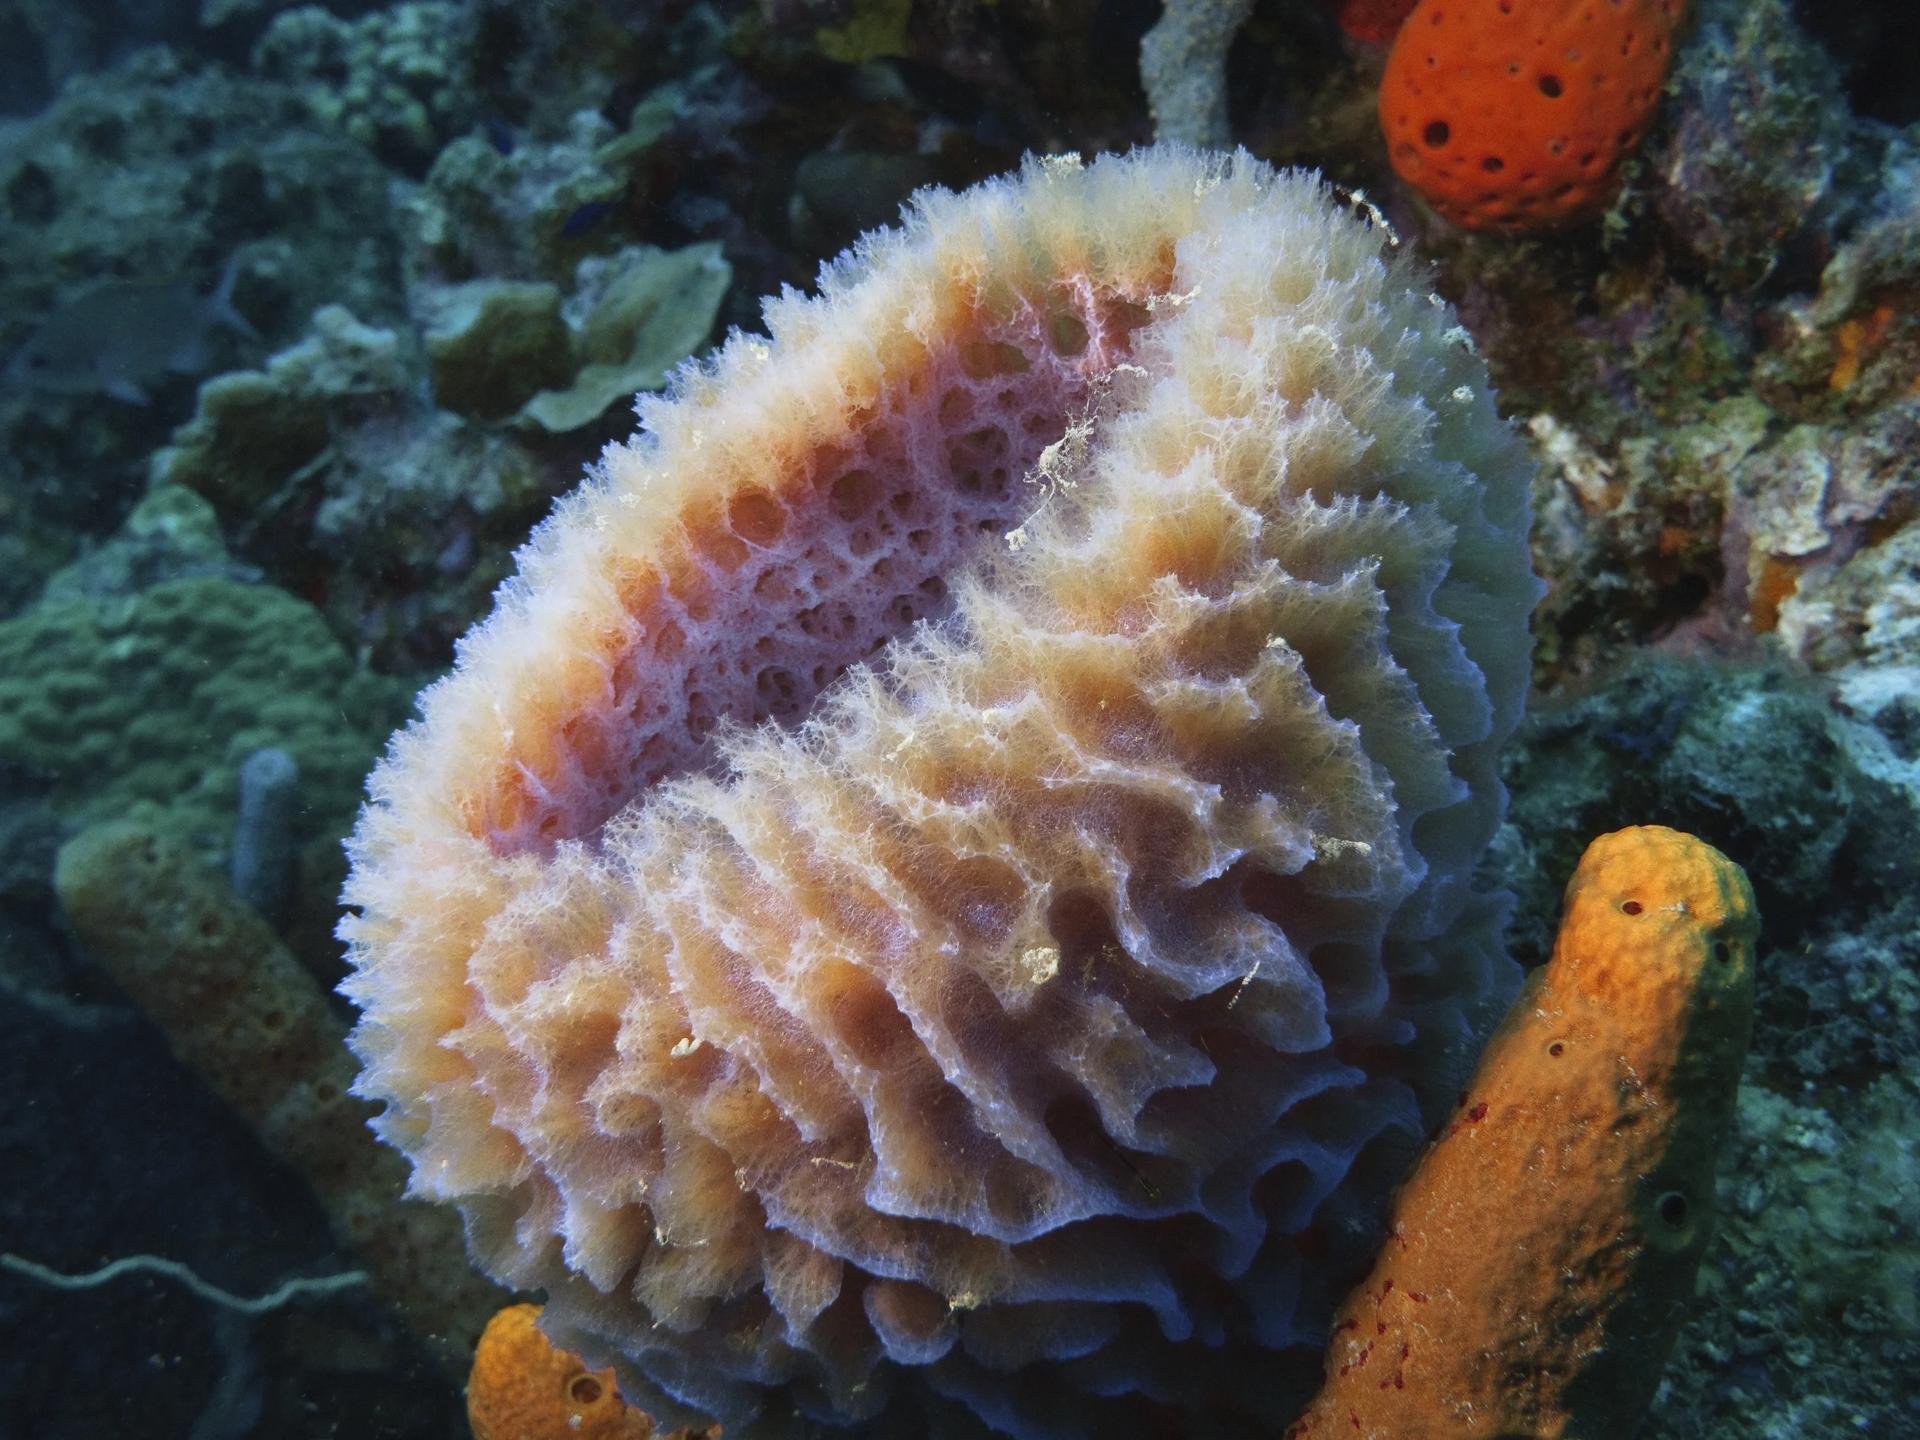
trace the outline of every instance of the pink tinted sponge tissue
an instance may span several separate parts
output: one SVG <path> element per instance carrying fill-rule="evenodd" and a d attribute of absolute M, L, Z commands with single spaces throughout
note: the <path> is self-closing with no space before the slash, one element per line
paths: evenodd
<path fill-rule="evenodd" d="M 542 1324 L 664 1423 L 720 1421 L 731 1438 L 865 1420 L 910 1434 L 1236 1434 L 1286 1422 L 1311 1387 L 1330 1309 L 1368 1257 L 1341 1255 L 1453 1092 L 1517 978 L 1498 943 L 1503 901 L 1469 886 L 1504 804 L 1494 765 L 1521 707 L 1528 660 L 1527 464 L 1452 313 L 1314 177 L 1167 147 L 1085 164 L 1049 160 L 958 195 L 933 191 L 822 271 L 819 297 L 770 300 L 765 338 L 741 333 L 678 381 L 531 540 L 514 578 L 372 778 L 346 895 L 361 1094 L 385 1103 L 375 1127 L 413 1161 L 413 1193 L 458 1205 L 487 1272 L 550 1297 Z"/>

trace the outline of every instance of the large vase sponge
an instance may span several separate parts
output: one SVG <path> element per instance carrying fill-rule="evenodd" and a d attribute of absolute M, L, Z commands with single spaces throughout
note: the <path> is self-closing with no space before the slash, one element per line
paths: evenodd
<path fill-rule="evenodd" d="M 507 1283 L 549 1292 L 543 1324 L 662 1420 L 721 1419 L 733 1436 L 804 1414 L 913 1416 L 1028 1433 L 1119 1433 L 1152 1408 L 1260 1426 L 1299 1400 L 1256 1349 L 1319 1348 L 1338 1245 L 1428 1117 L 1436 1119 L 1514 978 L 1497 942 L 1501 904 L 1468 883 L 1502 811 L 1495 755 L 1518 717 L 1527 673 L 1527 465 L 1452 314 L 1314 177 L 1167 148 L 1091 163 L 1044 162 L 959 195 L 932 192 L 823 272 L 819 298 L 770 301 L 765 338 L 736 334 L 709 364 L 685 373 L 522 553 L 520 573 L 374 777 L 346 898 L 364 1094 L 387 1102 L 379 1129 L 413 1157 L 415 1190 L 460 1205 L 481 1261 Z"/>

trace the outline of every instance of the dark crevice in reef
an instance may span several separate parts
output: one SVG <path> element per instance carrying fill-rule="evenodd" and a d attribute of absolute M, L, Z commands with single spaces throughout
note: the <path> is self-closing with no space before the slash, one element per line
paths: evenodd
<path fill-rule="evenodd" d="M 1910 3 L 1864 5 L 1835 3 L 1831 0 L 1798 0 L 1797 17 L 1801 24 L 1827 47 L 1842 71 L 1854 114 L 1900 127 L 1920 121 L 1920 87 L 1914 80 L 1920 69 L 1920 19 Z"/>

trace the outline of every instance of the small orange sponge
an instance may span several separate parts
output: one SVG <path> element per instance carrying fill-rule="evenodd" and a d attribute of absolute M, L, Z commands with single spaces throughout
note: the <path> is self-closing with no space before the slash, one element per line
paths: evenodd
<path fill-rule="evenodd" d="M 1592 216 L 1607 207 L 1618 188 L 1621 162 L 1635 150 L 1657 101 L 1671 60 L 1674 33 L 1684 16 L 1687 0 L 1423 0 L 1398 32 L 1380 88 L 1379 112 L 1393 167 L 1447 218 L 1470 228 L 1517 231 L 1547 228 Z"/>
<path fill-rule="evenodd" d="M 628 1407 L 619 1396 L 611 1369 L 589 1372 L 581 1358 L 552 1345 L 538 1327 L 539 1305 L 518 1304 L 501 1309 L 488 1324 L 477 1347 L 467 1393 L 469 1420 L 475 1440 L 647 1440 L 655 1431 L 649 1416 Z"/>

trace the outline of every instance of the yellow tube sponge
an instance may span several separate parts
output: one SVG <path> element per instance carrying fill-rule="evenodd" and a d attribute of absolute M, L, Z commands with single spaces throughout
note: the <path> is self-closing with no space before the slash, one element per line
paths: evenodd
<path fill-rule="evenodd" d="M 64 913 L 95 959 L 164 1034 L 174 1055 L 252 1126 L 266 1148 L 303 1177 L 323 1204 L 338 1238 L 363 1256 L 380 1293 L 397 1305 L 441 1361 L 461 1366 L 501 1295 L 468 1264 L 458 1227 L 432 1206 L 401 1203 L 406 1168 L 367 1135 L 368 1106 L 349 1094 L 355 1071 L 342 1023 L 324 990 L 277 938 L 273 930 L 181 841 L 132 822 L 112 822 L 85 829 L 60 849 L 54 880 Z"/>
<path fill-rule="evenodd" d="M 542 1324 L 663 1423 L 721 1420 L 731 1436 L 776 1431 L 801 1414 L 1043 1434 L 1115 1433 L 1150 1412 L 1277 1424 L 1303 1399 L 1259 1352 L 1319 1345 L 1329 1274 L 1316 1218 L 1382 1187 L 1395 1142 L 1438 1117 L 1513 978 L 1497 939 L 1502 902 L 1468 885 L 1503 805 L 1494 759 L 1518 715 L 1527 671 L 1527 466 L 1451 313 L 1317 179 L 1234 158 L 1160 148 L 1085 165 L 1053 160 L 958 195 L 932 192 L 822 273 L 819 298 L 769 301 L 766 339 L 739 334 L 659 400 L 521 554 L 520 572 L 373 778 L 346 892 L 362 1094 L 387 1104 L 377 1128 L 413 1158 L 413 1191 L 460 1205 L 479 1260 L 503 1282 L 550 1293 Z"/>
<path fill-rule="evenodd" d="M 1590 845 L 1568 887 L 1563 923 L 1549 964 L 1535 972 L 1487 1049 L 1457 1113 L 1396 1198 L 1389 1238 L 1369 1279 L 1348 1298 L 1327 1355 L 1325 1389 L 1288 1435 L 1291 1440 L 1491 1440 L 1514 1436 L 1630 1440 L 1654 1392 L 1711 1232 L 1715 1156 L 1728 1129 L 1751 1026 L 1756 912 L 1744 872 L 1707 843 L 1664 827 L 1638 827 L 1603 836 Z"/>

